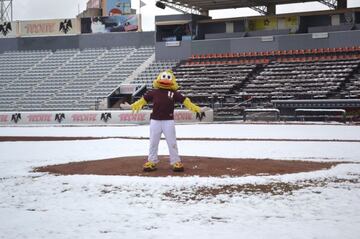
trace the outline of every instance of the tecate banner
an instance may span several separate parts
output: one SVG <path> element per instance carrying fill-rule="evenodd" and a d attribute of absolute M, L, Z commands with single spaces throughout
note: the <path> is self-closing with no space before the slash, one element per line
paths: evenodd
<path fill-rule="evenodd" d="M 70 35 L 77 34 L 79 33 L 77 25 L 77 20 L 75 19 L 54 19 L 53 20 L 49 20 L 27 21 L 23 21 L 19 22 L 20 28 L 20 33 L 19 31 L 20 36 L 41 36 L 48 35 L 46 36 L 61 35 Z"/>
<path fill-rule="evenodd" d="M 97 33 L 118 32 L 123 32 L 138 31 L 138 23 L 139 23 L 138 19 L 138 15 L 123 15 L 119 16 L 100 17 L 86 18 L 82 18 L 81 21 L 81 33 Z"/>
<path fill-rule="evenodd" d="M 0 38 L 4 38 L 17 37 L 17 30 L 18 22 L 0 22 Z"/>
<path fill-rule="evenodd" d="M 4 126 L 27 125 L 104 125 L 108 124 L 110 125 L 133 124 L 149 124 L 150 118 L 151 110 L 143 110 L 137 113 L 135 113 L 130 110 L 120 110 L 116 111 L 75 111 L 37 112 L 0 112 L 0 125 Z M 206 113 L 200 114 L 196 114 L 187 110 L 175 110 L 174 115 L 175 122 L 187 123 L 185 122 L 213 122 L 213 110 L 207 110 Z"/>

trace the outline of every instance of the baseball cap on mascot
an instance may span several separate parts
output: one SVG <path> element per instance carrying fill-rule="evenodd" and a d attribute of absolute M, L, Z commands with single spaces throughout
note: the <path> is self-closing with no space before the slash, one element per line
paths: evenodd
<path fill-rule="evenodd" d="M 176 91 L 179 87 L 176 81 L 176 77 L 175 76 L 171 70 L 167 70 L 162 72 L 158 75 L 158 76 L 153 82 L 153 87 L 156 89 L 164 89 Z"/>

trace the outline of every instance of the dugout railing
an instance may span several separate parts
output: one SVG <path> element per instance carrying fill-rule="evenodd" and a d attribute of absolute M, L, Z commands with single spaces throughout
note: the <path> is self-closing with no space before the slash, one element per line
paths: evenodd
<path fill-rule="evenodd" d="M 295 119 L 298 121 L 324 121 L 326 122 L 331 121 L 346 122 L 346 110 L 342 109 L 295 109 Z"/>

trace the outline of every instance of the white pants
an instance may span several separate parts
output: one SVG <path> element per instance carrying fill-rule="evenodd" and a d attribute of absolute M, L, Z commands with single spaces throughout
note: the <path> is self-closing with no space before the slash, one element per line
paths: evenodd
<path fill-rule="evenodd" d="M 149 150 L 148 161 L 155 162 L 153 163 L 157 163 L 159 162 L 158 155 L 158 148 L 160 140 L 162 133 L 164 134 L 168 147 L 170 158 L 170 164 L 172 165 L 177 162 L 181 160 L 179 156 L 178 151 L 176 139 L 175 124 L 174 120 L 155 120 L 151 119 L 150 122 L 150 145 Z"/>

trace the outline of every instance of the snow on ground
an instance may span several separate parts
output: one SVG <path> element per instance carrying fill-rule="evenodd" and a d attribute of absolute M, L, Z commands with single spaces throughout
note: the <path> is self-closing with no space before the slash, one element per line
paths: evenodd
<path fill-rule="evenodd" d="M 323 124 L 315 125 L 305 125 L 293 124 L 289 125 L 283 124 L 275 124 L 271 125 L 267 124 L 199 124 L 195 126 L 183 124 L 176 126 L 177 132 L 177 136 L 181 138 L 189 138 L 196 137 L 205 138 L 209 137 L 214 138 L 247 138 L 270 139 L 323 139 L 354 140 L 360 140 L 360 126 L 355 126 L 331 124 L 327 125 Z M 145 137 L 149 137 L 149 129 L 148 125 L 140 125 L 142 126 L 94 127 L 36 127 L 35 129 L 32 127 L 1 127 L 0 136 L 55 136 L 110 137 L 122 136 Z"/>
<path fill-rule="evenodd" d="M 358 238 L 360 234 L 360 146 L 360 142 L 329 142 L 243 141 L 178 141 L 180 154 L 187 155 L 245 158 L 295 159 L 319 161 L 349 161 L 353 163 L 339 165 L 329 170 L 278 176 L 253 176 L 234 178 L 167 177 L 163 178 L 82 175 L 66 176 L 55 176 L 42 173 L 31 173 L 32 167 L 50 164 L 99 159 L 132 155 L 147 155 L 148 140 L 103 139 L 103 140 L 35 142 L 0 142 L 0 238 L 184 238 L 347 238 Z M 177 125 L 177 137 L 196 138 L 200 137 L 270 139 L 317 139 L 360 140 L 360 127 L 340 125 L 294 125 L 203 124 L 199 125 Z M 148 136 L 148 126 L 116 127 L 0 127 L 0 136 Z M 202 187 L 217 187 L 222 185 L 269 184 L 279 182 L 303 185 L 306 180 L 323 180 L 332 179 L 323 185 L 317 184 L 287 193 L 275 195 L 268 193 L 244 193 L 222 194 L 200 200 L 178 201 L 166 196 L 170 192 L 181 197 L 193 192 Z M 161 141 L 159 150 L 160 154 L 168 154 L 165 142 Z"/>

